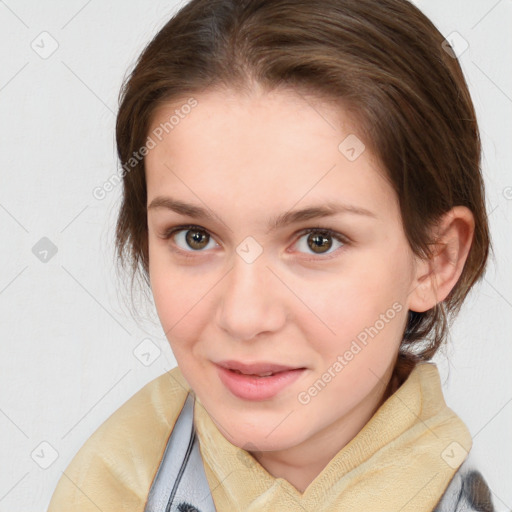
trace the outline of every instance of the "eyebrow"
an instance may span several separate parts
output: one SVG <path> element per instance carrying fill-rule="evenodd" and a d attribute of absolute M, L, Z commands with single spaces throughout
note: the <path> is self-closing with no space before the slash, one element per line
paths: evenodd
<path fill-rule="evenodd" d="M 298 210 L 288 211 L 271 218 L 268 221 L 268 232 L 296 223 L 317 218 L 321 218 L 343 213 L 377 218 L 377 215 L 373 212 L 364 208 L 352 205 L 333 202 L 328 202 L 318 206 L 313 206 Z M 214 221 L 216 216 L 206 209 L 200 206 L 188 203 L 168 197 L 162 196 L 158 196 L 152 200 L 147 209 L 149 210 L 162 208 L 170 210 L 182 215 L 198 219 L 203 219 Z"/>

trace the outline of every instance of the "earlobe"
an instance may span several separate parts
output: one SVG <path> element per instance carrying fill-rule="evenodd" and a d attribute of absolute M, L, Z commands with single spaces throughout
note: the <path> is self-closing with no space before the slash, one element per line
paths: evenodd
<path fill-rule="evenodd" d="M 435 241 L 430 259 L 418 259 L 416 263 L 416 274 L 412 290 L 409 296 L 409 309 L 418 312 L 423 312 L 432 308 L 438 303 L 444 301 L 459 279 L 467 259 L 473 238 L 474 230 L 474 218 L 472 212 L 465 206 L 456 206 L 444 215 L 434 229 L 433 234 Z"/>

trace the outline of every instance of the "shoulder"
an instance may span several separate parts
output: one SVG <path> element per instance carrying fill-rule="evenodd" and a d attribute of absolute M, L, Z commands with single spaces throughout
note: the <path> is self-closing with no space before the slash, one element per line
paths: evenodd
<path fill-rule="evenodd" d="M 137 392 L 100 425 L 79 450 L 61 476 L 51 500 L 48 512 L 57 512 L 71 510 L 90 511 L 143 511 L 148 492 L 162 456 L 169 436 L 172 430 L 190 389 L 178 368 L 174 369 L 152 380 Z"/>
<path fill-rule="evenodd" d="M 477 467 L 477 464 L 470 451 L 470 454 L 459 468 L 449 483 L 447 488 L 441 498 L 433 512 L 495 512 L 491 492 L 483 476 Z"/>

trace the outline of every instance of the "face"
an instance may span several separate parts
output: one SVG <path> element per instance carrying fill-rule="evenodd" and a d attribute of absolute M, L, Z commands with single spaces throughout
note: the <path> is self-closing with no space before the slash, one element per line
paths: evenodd
<path fill-rule="evenodd" d="M 291 449 L 347 425 L 365 424 L 377 407 L 389 380 L 404 328 L 416 263 L 403 231 L 397 198 L 369 148 L 363 149 L 364 139 L 344 110 L 282 90 L 271 92 L 254 91 L 250 96 L 228 91 L 211 91 L 194 97 L 198 104 L 173 127 L 146 156 L 150 282 L 159 318 L 183 375 L 227 440 L 240 447 L 250 445 L 266 451 Z M 152 121 L 151 133 L 167 121 L 186 100 L 161 107 Z M 245 363 L 244 376 L 218 365 L 234 366 Z M 272 376 L 254 376 L 271 370 Z"/>

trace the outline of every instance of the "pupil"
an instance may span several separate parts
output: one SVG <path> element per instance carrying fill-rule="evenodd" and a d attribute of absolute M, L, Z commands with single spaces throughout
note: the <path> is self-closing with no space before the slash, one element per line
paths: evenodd
<path fill-rule="evenodd" d="M 191 248 L 202 248 L 206 246 L 208 242 L 208 236 L 205 232 L 188 230 L 186 236 L 186 240 L 188 244 Z"/>
<path fill-rule="evenodd" d="M 321 234 L 313 234 L 308 237 L 308 245 L 314 252 L 321 253 L 329 250 L 332 245 L 332 242 L 329 237 Z M 326 250 L 317 250 L 322 248 Z M 327 243 L 327 246 L 323 245 Z"/>

